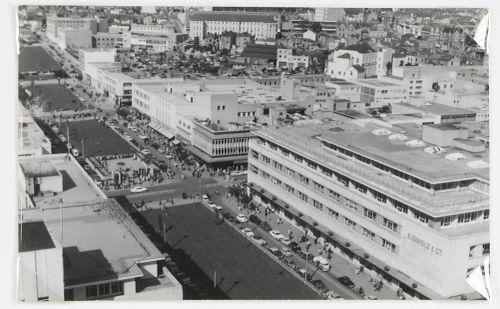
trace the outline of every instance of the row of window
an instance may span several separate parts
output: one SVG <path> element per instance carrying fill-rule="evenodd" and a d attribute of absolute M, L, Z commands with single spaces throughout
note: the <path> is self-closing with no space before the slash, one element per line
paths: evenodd
<path fill-rule="evenodd" d="M 87 286 L 86 289 L 86 296 L 87 298 L 91 298 L 110 295 L 123 293 L 123 282 L 113 282 L 111 283 L 107 283 L 96 285 Z"/>
<path fill-rule="evenodd" d="M 326 208 L 327 214 L 333 217 L 337 220 L 340 220 L 340 214 L 328 207 L 324 207 L 323 204 L 311 198 L 300 191 L 296 190 L 291 186 L 285 183 L 285 190 L 290 194 L 295 195 L 295 190 L 297 193 L 297 197 L 306 203 L 313 206 L 313 207 L 322 212 Z M 270 175 L 270 174 L 262 170 L 262 177 L 277 186 L 281 188 L 283 183 L 282 181 Z M 357 232 L 357 229 L 358 224 L 354 221 L 347 217 L 342 216 L 342 223 L 349 228 Z M 359 224 L 360 230 L 362 235 L 367 237 L 376 242 L 376 234 Z M 381 246 L 394 253 L 396 252 L 396 245 L 381 237 Z M 398 225 L 390 220 L 385 218 L 384 217 L 383 225 L 393 231 L 397 231 Z M 367 216 L 374 220 L 376 219 L 376 213 L 365 208 L 365 216 Z M 251 164 L 249 169 L 256 174 L 258 174 L 259 169 Z"/>

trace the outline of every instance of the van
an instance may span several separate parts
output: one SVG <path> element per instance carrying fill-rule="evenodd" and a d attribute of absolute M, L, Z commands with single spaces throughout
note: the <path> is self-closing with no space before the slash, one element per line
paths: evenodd
<path fill-rule="evenodd" d="M 315 263 L 319 269 L 325 272 L 329 271 L 331 268 L 331 266 L 325 258 L 321 256 L 317 256 L 313 258 L 313 263 Z"/>
<path fill-rule="evenodd" d="M 76 148 L 72 148 L 71 151 L 71 152 L 74 157 L 78 157 L 79 156 L 79 152 Z"/>

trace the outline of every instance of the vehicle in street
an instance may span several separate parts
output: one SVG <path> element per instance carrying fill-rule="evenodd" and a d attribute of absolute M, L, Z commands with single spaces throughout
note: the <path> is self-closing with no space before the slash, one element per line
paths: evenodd
<path fill-rule="evenodd" d="M 327 259 L 326 259 L 322 256 L 316 256 L 315 258 L 314 256 L 313 262 L 320 270 L 324 272 L 328 272 L 331 268 L 331 266 L 328 261 Z"/>
<path fill-rule="evenodd" d="M 264 231 L 268 232 L 272 230 L 272 228 L 269 224 L 268 222 L 263 221 L 260 225 L 260 226 Z"/>
<path fill-rule="evenodd" d="M 282 251 L 283 255 L 286 257 L 292 256 L 292 251 L 288 248 L 283 248 Z"/>
<path fill-rule="evenodd" d="M 183 285 L 187 285 L 191 283 L 191 280 L 186 273 L 181 272 L 176 275 L 178 281 Z"/>
<path fill-rule="evenodd" d="M 226 212 L 226 213 L 223 214 L 223 216 L 227 221 L 234 222 L 235 219 L 234 218 L 231 214 Z"/>
<path fill-rule="evenodd" d="M 321 292 L 324 293 L 328 291 L 328 289 L 322 280 L 318 279 L 314 279 L 316 280 L 312 280 L 311 283 L 312 284 Z"/>
<path fill-rule="evenodd" d="M 282 259 L 284 257 L 283 254 L 278 248 L 273 247 L 268 249 L 271 253 L 280 259 Z"/>
<path fill-rule="evenodd" d="M 208 206 L 213 209 L 216 210 L 221 211 L 223 208 L 210 201 L 207 201 Z"/>
<path fill-rule="evenodd" d="M 250 238 L 254 236 L 255 235 L 253 231 L 249 228 L 247 227 L 242 229 L 241 228 L 241 232 L 247 237 Z"/>
<path fill-rule="evenodd" d="M 323 296 L 323 299 L 328 300 L 338 299 L 342 299 L 341 296 L 333 291 L 329 291 L 325 292 L 322 296 Z"/>
<path fill-rule="evenodd" d="M 273 238 L 277 240 L 282 240 L 280 239 L 286 238 L 277 230 L 272 230 L 270 231 L 269 232 L 269 233 Z"/>
<path fill-rule="evenodd" d="M 72 148 L 71 150 L 71 154 L 75 157 L 78 157 L 80 155 L 78 150 L 76 148 Z"/>
<path fill-rule="evenodd" d="M 258 235 L 254 235 L 251 239 L 258 244 L 262 246 L 266 246 L 267 244 L 267 243 L 262 237 Z"/>
<path fill-rule="evenodd" d="M 134 187 L 131 189 L 129 190 L 133 193 L 140 193 L 148 191 L 148 189 L 144 187 L 136 186 L 138 187 Z"/>
<path fill-rule="evenodd" d="M 350 278 L 346 276 L 341 276 L 343 277 L 339 277 L 338 280 L 341 284 L 351 289 L 355 287 L 355 285 Z"/>
<path fill-rule="evenodd" d="M 260 225 L 262 221 L 263 220 L 261 220 L 255 215 L 250 215 L 249 217 L 249 221 L 256 224 L 256 225 Z"/>
<path fill-rule="evenodd" d="M 142 153 L 145 155 L 150 155 L 151 154 L 148 149 L 145 149 L 141 150 L 141 154 Z"/>
<path fill-rule="evenodd" d="M 298 243 L 294 241 L 292 241 L 288 246 L 293 252 L 298 253 L 296 252 L 301 251 L 301 249 Z"/>
<path fill-rule="evenodd" d="M 279 239 L 283 244 L 288 246 L 291 242 L 292 241 L 288 238 L 286 237 L 282 237 L 284 238 Z"/>
<path fill-rule="evenodd" d="M 126 140 L 130 141 L 134 139 L 130 136 L 131 135 L 125 134 L 123 135 L 123 136 Z"/>
<path fill-rule="evenodd" d="M 312 279 L 312 275 L 305 270 L 307 269 L 302 268 L 297 271 L 297 272 L 301 277 L 306 278 L 307 281 L 310 281 Z"/>
<path fill-rule="evenodd" d="M 371 295 L 366 295 L 364 298 L 364 299 L 369 300 L 377 300 L 379 299 L 375 296 Z"/>
<path fill-rule="evenodd" d="M 203 194 L 202 197 L 203 200 L 208 201 L 209 201 L 209 196 L 207 194 Z"/>
<path fill-rule="evenodd" d="M 248 222 L 248 218 L 244 215 L 243 214 L 239 214 L 236 216 L 236 220 L 241 223 L 245 223 Z"/>

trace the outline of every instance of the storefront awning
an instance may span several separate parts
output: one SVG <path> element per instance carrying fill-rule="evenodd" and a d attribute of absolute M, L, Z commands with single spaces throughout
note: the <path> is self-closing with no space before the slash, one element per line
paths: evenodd
<path fill-rule="evenodd" d="M 149 123 L 149 126 L 154 130 L 166 137 L 169 140 L 175 137 L 175 135 L 166 125 L 159 123 L 155 121 L 153 121 Z"/>

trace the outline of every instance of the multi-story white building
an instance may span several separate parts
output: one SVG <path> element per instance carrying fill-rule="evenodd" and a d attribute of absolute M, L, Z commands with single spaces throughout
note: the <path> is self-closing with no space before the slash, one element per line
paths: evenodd
<path fill-rule="evenodd" d="M 81 18 L 77 17 L 73 18 L 61 17 L 47 17 L 46 34 L 48 38 L 57 43 L 59 41 L 60 29 L 70 29 L 91 30 L 91 33 L 96 33 L 98 28 L 98 20 L 91 18 Z"/>
<path fill-rule="evenodd" d="M 256 40 L 267 39 L 274 39 L 277 33 L 280 29 L 280 20 L 279 15 L 270 13 L 254 13 L 246 12 L 242 13 L 236 12 L 196 12 L 190 17 L 189 34 L 191 38 L 197 37 L 201 40 L 205 38 L 208 34 L 220 34 L 227 31 L 238 33 L 249 33 L 254 36 Z"/>
<path fill-rule="evenodd" d="M 288 127 L 255 131 L 257 138 L 250 141 L 248 183 L 256 203 L 275 209 L 277 213 L 300 227 L 311 236 L 322 238 L 333 250 L 375 276 L 379 273 L 384 283 L 395 289 L 401 288 L 407 297 L 441 299 L 471 292 L 473 288 L 464 280 L 489 254 L 489 151 L 464 146 L 465 142 L 455 143 L 443 153 L 437 152 L 434 145 L 421 141 L 423 130 L 413 124 L 394 126 L 390 128 L 366 124 L 362 127 L 354 124 L 337 123 L 339 130 L 331 130 L 332 126 Z M 448 133 L 445 128 L 439 135 Z"/>
<path fill-rule="evenodd" d="M 377 50 L 373 47 L 366 43 L 361 43 L 348 46 L 335 51 L 328 56 L 327 74 L 334 78 L 349 79 L 355 79 L 369 77 L 377 76 L 377 62 L 380 57 L 378 57 Z"/>
<path fill-rule="evenodd" d="M 58 29 L 58 36 L 56 42 L 61 49 L 71 48 L 77 50 L 81 48 L 92 48 L 92 30 L 67 28 L 65 29 Z"/>
<path fill-rule="evenodd" d="M 288 48 L 287 49 L 281 48 L 277 48 L 277 67 L 282 68 L 292 69 L 293 70 L 297 68 L 305 68 L 309 67 L 309 56 L 299 54 L 297 50 Z"/>
<path fill-rule="evenodd" d="M 85 72 L 88 64 L 94 62 L 115 62 L 116 54 L 116 49 L 112 48 L 89 48 L 85 49 L 80 49 L 78 54 L 81 72 Z"/>
<path fill-rule="evenodd" d="M 366 107 L 378 107 L 395 104 L 396 103 L 409 103 L 408 87 L 404 84 L 398 84 L 380 79 L 359 79 L 350 81 L 361 86 L 360 92 L 361 94 L 361 102 L 366 104 Z"/>
<path fill-rule="evenodd" d="M 346 11 L 342 8 L 315 8 L 314 19 L 314 21 L 320 22 L 321 21 L 331 21 L 338 22 L 344 20 L 346 16 Z"/>

